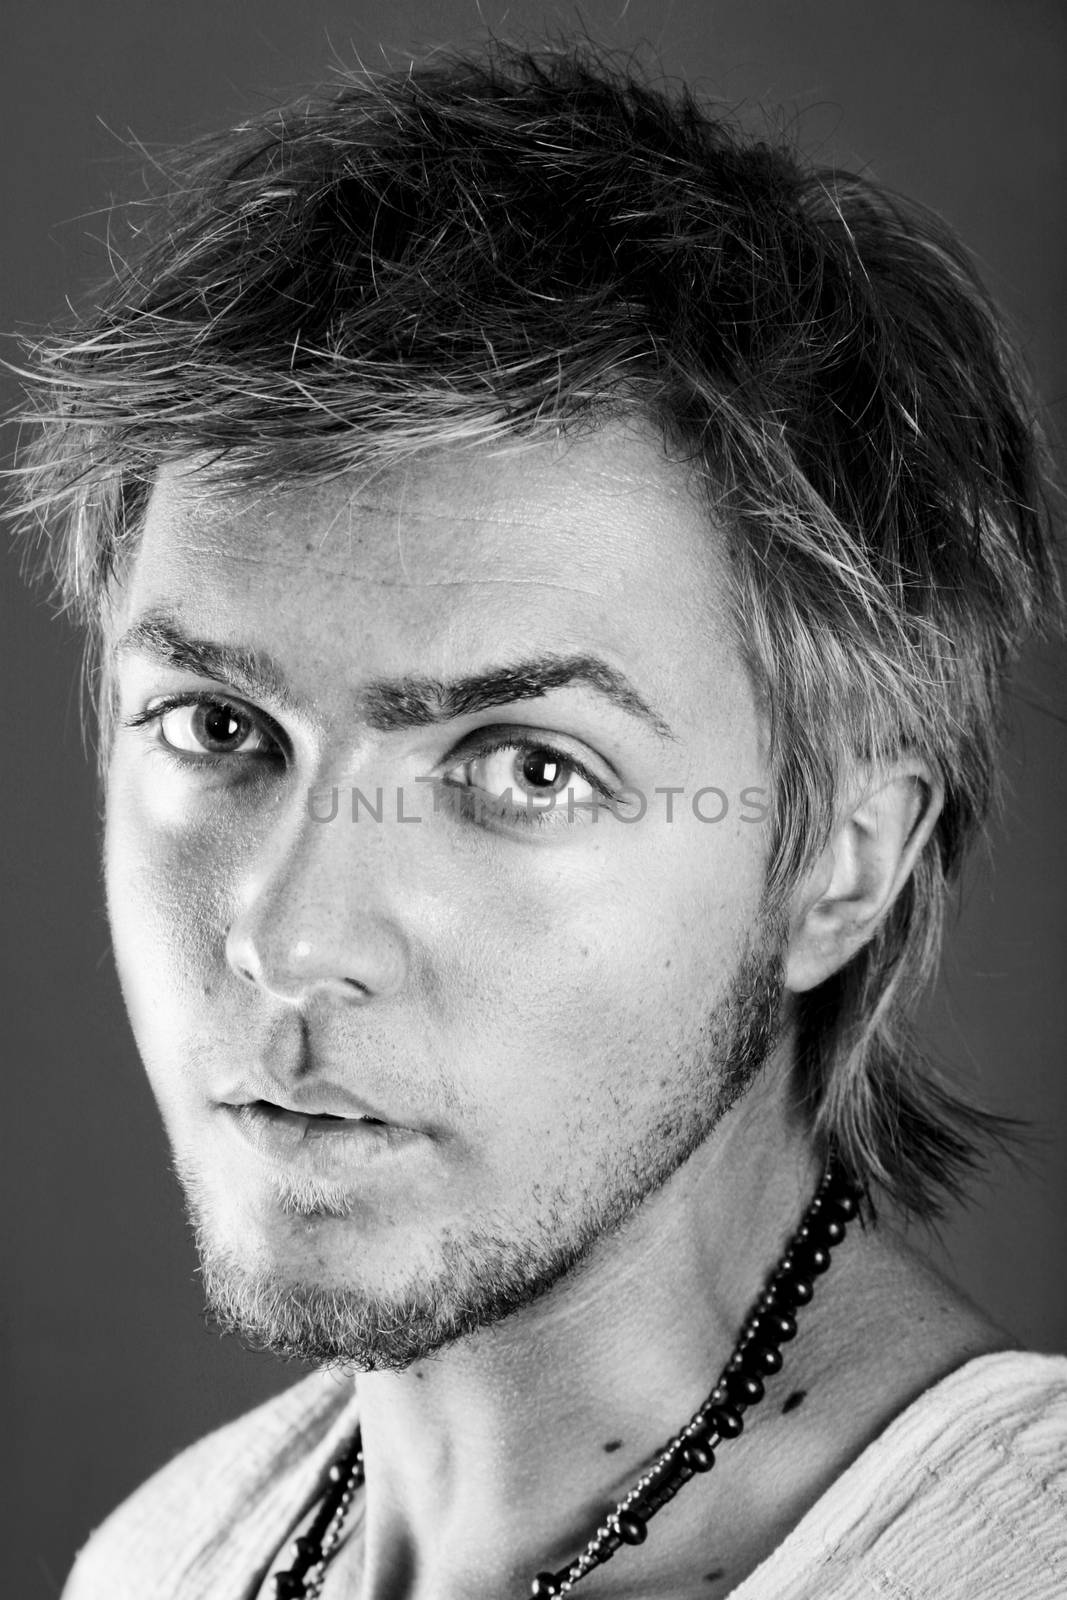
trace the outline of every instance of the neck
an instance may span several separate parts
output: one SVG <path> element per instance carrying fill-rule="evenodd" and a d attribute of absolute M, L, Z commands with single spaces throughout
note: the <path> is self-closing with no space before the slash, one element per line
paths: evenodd
<path fill-rule="evenodd" d="M 815 1191 L 821 1162 L 784 1103 L 768 1088 L 755 1090 L 723 1121 L 712 1140 L 554 1289 L 524 1310 L 404 1372 L 362 1375 L 358 1385 L 367 1484 L 362 1555 L 365 1593 L 448 1596 L 476 1592 L 526 1593 L 534 1571 L 566 1565 L 659 1449 L 702 1404 L 732 1352 L 744 1322 Z M 685 1524 L 698 1526 L 707 1491 L 700 1482 L 688 1486 L 672 1508 L 672 1553 L 685 1551 Z M 745 1443 L 751 1448 L 764 1420 L 756 1411 Z M 626 1563 L 631 1581 L 647 1547 Z M 814 1309 L 797 1314 L 803 1330 Z M 651 1562 L 662 1570 L 662 1551 Z M 792 1346 L 785 1359 L 796 1368 Z"/>

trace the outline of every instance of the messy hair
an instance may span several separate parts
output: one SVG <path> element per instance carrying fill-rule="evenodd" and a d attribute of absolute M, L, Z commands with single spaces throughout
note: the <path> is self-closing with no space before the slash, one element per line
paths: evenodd
<path fill-rule="evenodd" d="M 113 248 L 113 276 L 73 326 L 33 342 L 28 359 L 35 422 L 21 460 L 21 518 L 40 535 L 61 600 L 100 644 L 110 589 L 138 541 L 148 495 L 163 465 L 205 455 L 219 485 L 290 485 L 398 463 L 429 447 L 507 444 L 594 427 L 608 414 L 650 421 L 691 475 L 727 545 L 736 637 L 765 711 L 773 793 L 768 902 L 780 901 L 828 841 L 849 772 L 908 756 L 926 764 L 944 803 L 913 874 L 874 937 L 838 975 L 799 999 L 799 1080 L 815 1132 L 864 1186 L 877 1185 L 915 1213 L 932 1216 L 978 1155 L 994 1120 L 962 1100 L 923 1058 L 908 1017 L 936 963 L 945 895 L 991 803 L 1002 681 L 1025 633 L 1050 615 L 1057 599 L 1043 453 L 1027 382 L 965 251 L 937 217 L 860 176 L 808 165 L 781 139 L 744 133 L 733 117 L 583 46 L 527 51 L 502 47 L 377 74 L 346 70 L 324 95 L 248 121 L 166 164 L 167 193 L 134 211 L 129 249 Z"/>

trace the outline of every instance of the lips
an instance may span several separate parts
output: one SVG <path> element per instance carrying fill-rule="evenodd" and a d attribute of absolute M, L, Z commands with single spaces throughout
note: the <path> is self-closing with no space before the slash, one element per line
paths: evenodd
<path fill-rule="evenodd" d="M 317 1074 L 279 1076 L 255 1067 L 228 1085 L 215 1101 L 221 1121 L 238 1143 L 272 1168 L 345 1182 L 369 1180 L 371 1171 L 383 1175 L 398 1158 L 417 1159 L 416 1151 L 430 1156 L 436 1144 L 436 1129 L 412 1112 L 404 1120 L 394 1111 L 356 1094 L 337 1079 Z"/>
<path fill-rule="evenodd" d="M 224 1123 L 241 1144 L 269 1166 L 346 1182 L 373 1170 L 382 1171 L 405 1152 L 427 1151 L 434 1141 L 415 1130 L 365 1114 L 338 1113 L 315 1104 L 311 1111 L 296 1110 L 261 1097 L 241 1103 L 225 1103 L 219 1107 Z"/>
<path fill-rule="evenodd" d="M 398 1125 L 395 1119 L 384 1114 L 383 1109 L 357 1096 L 342 1085 L 326 1080 L 317 1079 L 286 1085 L 266 1080 L 245 1081 L 220 1097 L 223 1105 L 234 1107 L 253 1106 L 265 1111 L 324 1121 L 361 1121 L 382 1125 Z"/>
<path fill-rule="evenodd" d="M 266 1100 L 260 1100 L 250 1103 L 253 1112 L 273 1122 L 299 1129 L 307 1136 L 326 1135 L 342 1133 L 356 1125 L 381 1128 L 387 1126 L 383 1120 L 369 1115 L 358 1115 L 350 1112 L 342 1113 L 326 1110 L 295 1110 Z"/>

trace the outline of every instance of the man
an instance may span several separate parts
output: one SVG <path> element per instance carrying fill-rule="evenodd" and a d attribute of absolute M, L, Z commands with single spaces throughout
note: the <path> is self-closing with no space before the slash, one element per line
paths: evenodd
<path fill-rule="evenodd" d="M 578 52 L 497 52 L 375 79 L 353 75 L 329 98 L 262 118 L 199 149 L 111 289 L 78 328 L 37 348 L 40 434 L 25 468 L 27 516 L 45 521 L 58 581 L 100 646 L 108 904 L 123 990 L 197 1230 L 208 1302 L 220 1326 L 323 1370 L 176 1458 L 98 1529 L 74 1567 L 70 1598 L 240 1595 L 415 1600 L 562 1594 L 778 1597 L 1048 1595 L 1063 1593 L 1067 1360 L 1026 1354 L 913 1253 L 895 1218 L 935 1213 L 995 1126 L 936 1082 L 908 1031 L 908 1010 L 934 963 L 942 900 L 989 803 L 999 687 L 1024 635 L 1057 599 L 1038 439 L 1011 349 L 960 248 L 930 216 L 854 177 L 810 170 L 698 108 Z"/>

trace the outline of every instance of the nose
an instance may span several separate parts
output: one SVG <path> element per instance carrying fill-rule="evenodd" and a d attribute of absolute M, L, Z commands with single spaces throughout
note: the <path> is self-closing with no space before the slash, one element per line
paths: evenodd
<path fill-rule="evenodd" d="M 238 906 L 226 936 L 226 956 L 232 971 L 261 990 L 296 1007 L 327 996 L 344 1003 L 362 1004 L 397 993 L 404 983 L 408 967 L 408 946 L 397 919 L 399 874 L 388 826 L 348 825 L 342 814 L 327 822 L 315 820 L 305 808 L 293 809 L 258 844 L 238 885 Z"/>

